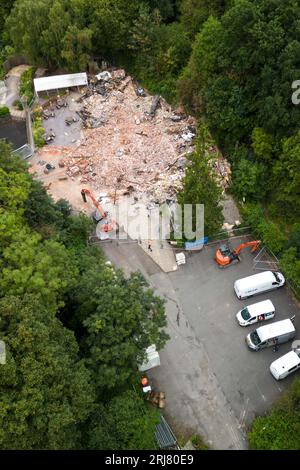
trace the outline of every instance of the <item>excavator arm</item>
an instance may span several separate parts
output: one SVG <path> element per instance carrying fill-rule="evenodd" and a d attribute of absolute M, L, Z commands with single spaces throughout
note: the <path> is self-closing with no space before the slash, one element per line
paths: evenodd
<path fill-rule="evenodd" d="M 87 195 L 91 199 L 94 205 L 101 216 L 101 226 L 100 231 L 103 232 L 111 232 L 115 230 L 118 230 L 118 224 L 115 220 L 110 217 L 109 216 L 107 212 L 105 212 L 101 205 L 97 200 L 89 189 L 83 188 L 81 191 L 82 198 L 85 203 L 87 202 Z"/>
<path fill-rule="evenodd" d="M 106 218 L 106 214 L 101 205 L 96 199 L 90 190 L 88 189 L 83 188 L 81 191 L 81 193 L 83 200 L 86 204 L 86 201 L 87 203 L 86 196 L 89 196 L 97 210 L 98 210 L 102 218 Z"/>
<path fill-rule="evenodd" d="M 242 244 L 237 247 L 234 251 L 237 255 L 241 253 L 240 252 L 245 248 L 248 247 L 252 247 L 251 252 L 254 252 L 258 248 L 261 243 L 260 239 L 255 241 L 247 242 Z"/>

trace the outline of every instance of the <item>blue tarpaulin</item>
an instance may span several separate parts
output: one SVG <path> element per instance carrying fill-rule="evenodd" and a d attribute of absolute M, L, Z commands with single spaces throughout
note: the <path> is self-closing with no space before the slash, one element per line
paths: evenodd
<path fill-rule="evenodd" d="M 194 249 L 201 248 L 203 245 L 208 243 L 208 237 L 203 237 L 203 238 L 196 240 L 193 242 L 185 242 L 185 248 L 188 249 Z"/>

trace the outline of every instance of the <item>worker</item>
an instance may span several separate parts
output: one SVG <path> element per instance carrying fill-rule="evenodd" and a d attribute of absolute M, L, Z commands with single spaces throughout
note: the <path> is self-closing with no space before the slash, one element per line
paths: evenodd
<path fill-rule="evenodd" d="M 142 377 L 141 380 L 141 385 L 144 387 L 148 386 L 149 382 L 147 378 L 148 377 Z"/>

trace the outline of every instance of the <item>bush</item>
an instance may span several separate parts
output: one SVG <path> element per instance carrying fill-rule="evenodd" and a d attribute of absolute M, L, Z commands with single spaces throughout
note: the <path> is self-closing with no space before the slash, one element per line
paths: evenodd
<path fill-rule="evenodd" d="M 34 68 L 32 67 L 28 69 L 21 75 L 20 82 L 20 86 L 19 90 L 20 96 L 25 96 L 27 99 L 27 103 L 30 105 L 33 99 L 34 95 L 33 79 L 34 73 Z"/>
<path fill-rule="evenodd" d="M 296 292 L 300 296 L 300 260 L 297 254 L 297 247 L 292 247 L 285 251 L 280 261 L 280 267 L 286 276 L 293 286 Z"/>
<path fill-rule="evenodd" d="M 263 417 L 259 417 L 255 419 L 251 430 L 248 435 L 249 439 L 250 447 L 255 450 L 298 450 L 300 447 L 300 379 L 294 381 L 291 387 L 275 404 L 269 413 Z"/>
<path fill-rule="evenodd" d="M 206 445 L 202 437 L 197 434 L 193 436 L 192 435 L 191 441 L 193 445 L 196 450 L 208 450 L 209 448 L 207 444 Z"/>
<path fill-rule="evenodd" d="M 35 112 L 34 116 L 33 127 L 33 133 L 35 145 L 38 147 L 40 147 L 44 146 L 45 142 L 43 136 L 45 132 L 45 131 L 44 127 L 43 129 L 41 113 L 39 112 Z"/>
<path fill-rule="evenodd" d="M 257 204 L 246 204 L 241 208 L 241 212 L 243 216 L 244 222 L 246 225 L 250 225 L 252 229 L 256 236 L 260 238 L 266 247 L 276 254 L 281 253 L 286 242 L 286 237 L 277 225 L 271 221 L 267 220 L 261 205 Z"/>
<path fill-rule="evenodd" d="M 16 100 L 13 102 L 13 106 L 19 110 L 20 110 L 20 111 L 24 109 L 22 104 L 20 100 Z"/>
<path fill-rule="evenodd" d="M 1 107 L 0 108 L 0 117 L 8 116 L 10 113 L 9 108 L 5 106 Z"/>

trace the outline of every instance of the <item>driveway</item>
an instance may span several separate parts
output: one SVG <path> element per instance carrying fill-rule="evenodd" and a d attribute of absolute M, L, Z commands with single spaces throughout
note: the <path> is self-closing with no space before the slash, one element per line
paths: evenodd
<path fill-rule="evenodd" d="M 13 108 L 13 103 L 20 99 L 19 94 L 19 88 L 20 78 L 24 71 L 31 67 L 27 65 L 21 65 L 13 68 L 7 73 L 5 80 L 5 89 L 1 95 L 0 100 L 0 105 L 9 107 L 10 109 Z"/>
<path fill-rule="evenodd" d="M 272 361 L 290 350 L 290 344 L 281 345 L 279 351 L 274 353 L 272 348 L 258 352 L 252 352 L 247 348 L 244 339 L 251 328 L 241 328 L 235 320 L 235 313 L 245 305 L 270 298 L 276 307 L 276 320 L 287 318 L 296 313 L 296 328 L 300 328 L 299 311 L 288 291 L 285 287 L 278 291 L 255 297 L 247 301 L 238 301 L 233 290 L 233 282 L 237 279 L 254 273 L 252 265 L 253 258 L 250 253 L 243 252 L 241 263 L 222 270 L 214 264 L 214 247 L 205 248 L 202 252 L 191 255 L 187 260 L 187 264 L 180 266 L 178 271 L 168 274 L 162 273 L 142 250 L 135 244 L 116 245 L 116 243 L 104 245 L 104 251 L 110 260 L 127 271 L 140 269 L 157 293 L 167 300 L 166 307 L 168 322 L 168 331 L 171 337 L 161 354 L 161 366 L 148 372 L 155 386 L 166 393 L 166 414 L 176 432 L 180 434 L 187 430 L 201 434 L 213 449 L 247 449 L 246 432 L 254 417 L 267 411 L 272 403 L 293 380 L 292 376 L 279 383 L 274 380 L 269 371 L 269 366 Z"/>

